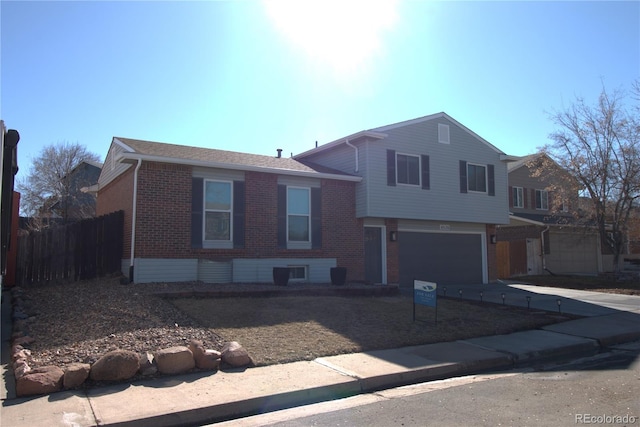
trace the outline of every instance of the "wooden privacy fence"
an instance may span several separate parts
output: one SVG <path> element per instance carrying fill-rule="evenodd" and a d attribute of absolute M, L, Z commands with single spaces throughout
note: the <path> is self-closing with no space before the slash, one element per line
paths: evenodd
<path fill-rule="evenodd" d="M 16 278 L 16 285 L 54 280 L 85 280 L 120 271 L 121 267 L 123 241 L 124 211 L 119 211 L 104 216 L 82 220 L 65 226 L 54 227 L 37 232 L 32 232 L 18 237 L 18 248 Z"/>

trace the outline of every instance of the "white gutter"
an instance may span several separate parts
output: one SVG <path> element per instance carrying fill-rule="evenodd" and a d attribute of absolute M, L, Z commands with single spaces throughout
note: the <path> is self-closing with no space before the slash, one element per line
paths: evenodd
<path fill-rule="evenodd" d="M 355 172 L 359 172 L 359 152 L 358 147 L 355 146 L 349 142 L 349 138 L 346 138 L 345 140 L 345 144 L 355 150 Z"/>
<path fill-rule="evenodd" d="M 135 238 L 136 234 L 137 201 L 137 190 L 138 172 L 140 168 L 143 160 L 139 157 L 134 173 L 133 196 L 132 223 L 131 236 L 130 258 L 129 277 L 130 282 L 133 282 L 134 264 Z"/>

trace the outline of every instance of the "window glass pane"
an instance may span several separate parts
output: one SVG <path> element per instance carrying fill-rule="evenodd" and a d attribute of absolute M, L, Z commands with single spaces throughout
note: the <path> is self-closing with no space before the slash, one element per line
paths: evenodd
<path fill-rule="evenodd" d="M 419 158 L 414 156 L 410 156 L 407 158 L 408 174 L 408 184 L 419 185 L 420 181 L 419 172 Z"/>
<path fill-rule="evenodd" d="M 290 279 L 306 279 L 306 267 L 302 266 L 290 266 Z"/>
<path fill-rule="evenodd" d="M 309 242 L 309 216 L 300 216 L 290 215 L 288 221 L 289 221 L 288 230 L 288 240 L 292 241 Z"/>
<path fill-rule="evenodd" d="M 468 187 L 469 191 L 486 192 L 486 168 L 483 166 L 468 164 Z"/>
<path fill-rule="evenodd" d="M 288 188 L 288 213 L 291 214 L 305 215 L 309 215 L 310 211 L 309 194 L 309 189 L 304 189 Z"/>
<path fill-rule="evenodd" d="M 205 198 L 205 209 L 210 210 L 231 210 L 231 183 L 206 181 Z"/>
<path fill-rule="evenodd" d="M 513 190 L 513 201 L 514 207 L 522 208 L 523 206 L 523 189 L 520 187 L 514 187 Z"/>
<path fill-rule="evenodd" d="M 205 240 L 230 240 L 230 212 L 205 212 Z"/>
<path fill-rule="evenodd" d="M 406 184 L 419 185 L 420 183 L 420 172 L 419 157 L 413 156 L 403 155 L 399 154 L 397 157 L 397 179 L 398 183 Z"/>

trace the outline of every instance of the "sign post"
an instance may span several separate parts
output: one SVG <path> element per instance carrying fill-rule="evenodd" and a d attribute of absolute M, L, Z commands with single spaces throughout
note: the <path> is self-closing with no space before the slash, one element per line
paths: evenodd
<path fill-rule="evenodd" d="M 420 281 L 414 279 L 413 308 L 413 320 L 415 323 L 416 317 L 416 304 L 422 305 L 435 308 L 435 324 L 437 324 L 437 284 L 433 282 Z"/>

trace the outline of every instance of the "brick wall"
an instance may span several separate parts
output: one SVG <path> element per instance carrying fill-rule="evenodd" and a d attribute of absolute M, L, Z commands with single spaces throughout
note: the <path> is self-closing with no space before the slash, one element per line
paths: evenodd
<path fill-rule="evenodd" d="M 191 226 L 190 222 L 191 214 L 191 182 L 192 170 L 190 166 L 160 163 L 143 162 L 139 172 L 138 181 L 136 239 L 135 257 L 152 258 L 188 258 L 192 257 L 189 253 L 191 246 L 190 238 Z"/>
<path fill-rule="evenodd" d="M 99 190 L 96 202 L 96 215 L 99 216 L 122 210 L 124 211 L 124 215 L 123 258 L 130 258 L 131 235 L 132 215 L 133 185 L 134 169 L 136 168 L 131 167 L 121 175 L 115 179 L 105 187 Z"/>
<path fill-rule="evenodd" d="M 322 248 L 309 250 L 290 250 L 277 248 L 277 197 L 278 175 L 269 173 L 245 172 L 245 247 L 241 249 L 213 249 L 191 248 L 191 201 L 192 169 L 188 166 L 143 162 L 138 178 L 138 203 L 135 256 L 142 258 L 194 258 L 216 260 L 228 260 L 234 258 L 265 258 L 276 257 L 299 258 L 336 258 L 339 266 L 348 267 L 348 280 L 364 280 L 363 256 L 364 246 L 362 221 L 355 217 L 355 183 L 321 179 L 322 197 Z M 128 179 L 113 187 L 113 192 L 104 192 L 110 196 L 117 191 L 123 192 L 122 186 L 126 182 L 133 186 L 133 179 Z M 125 236 L 130 246 L 130 225 Z M 105 206 L 108 195 L 103 198 Z"/>

